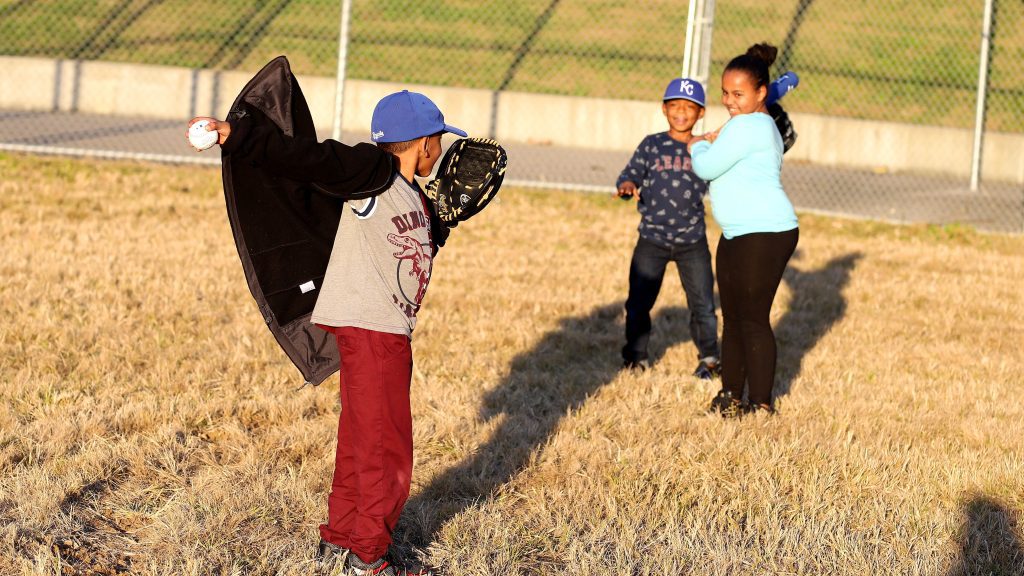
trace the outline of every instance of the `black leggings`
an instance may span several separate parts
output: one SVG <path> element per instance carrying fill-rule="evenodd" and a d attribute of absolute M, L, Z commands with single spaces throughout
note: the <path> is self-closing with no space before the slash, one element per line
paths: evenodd
<path fill-rule="evenodd" d="M 796 247 L 799 235 L 798 229 L 776 233 L 754 233 L 737 236 L 730 240 L 721 237 L 716 254 L 717 276 L 723 317 L 722 374 L 723 389 L 732 393 L 735 398 L 741 398 L 745 382 L 748 386 L 748 399 L 751 404 L 771 404 L 776 364 L 776 343 L 769 319 L 771 307 L 786 266 Z"/>

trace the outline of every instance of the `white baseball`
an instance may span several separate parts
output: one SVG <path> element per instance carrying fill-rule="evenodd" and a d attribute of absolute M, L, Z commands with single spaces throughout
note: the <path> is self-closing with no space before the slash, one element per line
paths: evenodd
<path fill-rule="evenodd" d="M 218 142 L 219 136 L 218 131 L 210 131 L 206 130 L 209 120 L 200 120 L 191 125 L 188 132 L 188 138 L 191 145 L 196 149 L 201 151 L 209 148 Z"/>

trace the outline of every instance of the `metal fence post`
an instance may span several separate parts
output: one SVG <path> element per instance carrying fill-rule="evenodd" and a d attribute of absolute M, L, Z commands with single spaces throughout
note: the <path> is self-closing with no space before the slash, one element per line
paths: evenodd
<path fill-rule="evenodd" d="M 984 135 L 985 112 L 988 82 L 988 74 L 990 63 L 990 43 L 992 23 L 993 0 L 985 0 L 982 35 L 981 39 L 976 112 L 971 171 L 970 188 L 972 192 L 978 192 L 982 159 L 982 147 Z"/>
<path fill-rule="evenodd" d="M 705 0 L 703 5 L 702 22 L 703 29 L 701 37 L 700 54 L 700 65 L 697 70 L 698 78 L 706 87 L 710 79 L 710 74 L 712 55 L 712 38 L 714 25 L 715 11 L 715 0 Z"/>
<path fill-rule="evenodd" d="M 694 78 L 707 88 L 709 79 L 711 59 L 712 41 L 712 33 L 714 17 L 714 0 L 690 0 L 684 49 L 684 60 L 680 76 Z M 695 126 L 695 130 L 699 132 L 703 130 L 703 119 L 699 119 Z"/>
<path fill-rule="evenodd" d="M 335 104 L 335 109 L 332 134 L 332 139 L 340 141 L 342 130 L 342 117 L 344 105 L 344 92 L 346 73 L 347 52 L 349 36 L 349 24 L 351 8 L 351 0 L 342 0 L 341 7 L 340 27 L 338 47 Z"/>
<path fill-rule="evenodd" d="M 683 63 L 681 73 L 681 77 L 689 77 L 691 72 L 693 55 L 694 38 L 696 34 L 696 21 L 698 5 L 702 4 L 702 0 L 689 0 L 688 7 L 688 12 L 685 36 Z"/>

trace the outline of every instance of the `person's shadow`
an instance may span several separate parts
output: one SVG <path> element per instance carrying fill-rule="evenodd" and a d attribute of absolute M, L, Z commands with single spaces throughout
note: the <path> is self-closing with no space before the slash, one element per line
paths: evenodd
<path fill-rule="evenodd" d="M 784 278 L 793 295 L 787 311 L 774 328 L 778 344 L 777 379 L 774 390 L 775 399 L 788 394 L 796 377 L 800 374 L 804 358 L 835 324 L 845 316 L 847 305 L 843 292 L 857 263 L 863 255 L 859 251 L 831 259 L 823 268 L 807 272 L 788 266 Z"/>
<path fill-rule="evenodd" d="M 961 550 L 960 557 L 954 561 L 946 576 L 986 576 L 990 575 L 1011 576 L 1024 576 L 1024 547 L 1014 528 L 1016 522 L 1013 513 L 1001 503 L 992 498 L 982 495 L 976 495 L 964 505 L 964 519 L 957 537 Z"/>
<path fill-rule="evenodd" d="M 534 453 L 546 444 L 563 417 L 581 407 L 590 396 L 617 377 L 621 366 L 619 350 L 624 340 L 623 305 L 622 301 L 597 308 L 584 315 L 562 319 L 558 328 L 547 334 L 532 348 L 512 359 L 508 376 L 484 397 L 479 417 L 483 421 L 502 417 L 490 438 L 466 459 L 437 476 L 407 503 L 395 540 L 400 548 L 410 545 L 422 547 L 434 541 L 436 533 L 448 520 L 474 504 L 492 497 L 499 488 L 528 466 Z M 651 360 L 656 370 L 658 360 L 668 348 L 689 339 L 687 309 L 678 307 L 663 308 L 652 319 Z"/>

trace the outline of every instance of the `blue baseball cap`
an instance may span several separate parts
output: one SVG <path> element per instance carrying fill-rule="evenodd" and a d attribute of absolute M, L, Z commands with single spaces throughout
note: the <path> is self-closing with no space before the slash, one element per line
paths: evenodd
<path fill-rule="evenodd" d="M 680 99 L 688 100 L 694 102 L 702 107 L 705 107 L 705 93 L 703 88 L 699 82 L 695 80 L 687 78 L 675 78 L 667 86 L 664 93 L 663 102 L 671 100 Z"/>
<path fill-rule="evenodd" d="M 391 143 L 408 141 L 442 132 L 449 132 L 464 137 L 468 136 L 467 132 L 444 123 L 443 114 L 431 100 L 422 94 L 404 90 L 386 96 L 379 101 L 374 110 L 371 121 L 371 138 L 373 142 Z"/>

